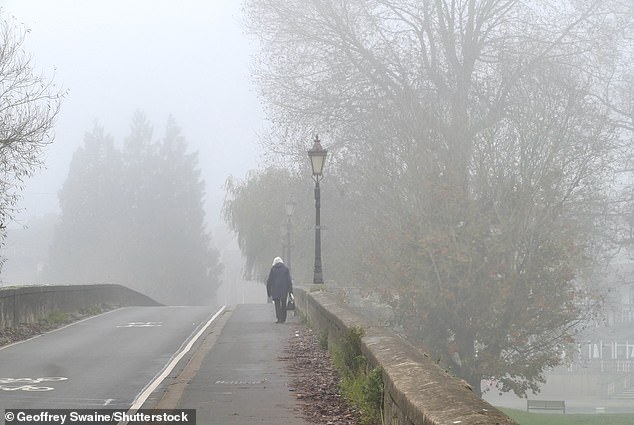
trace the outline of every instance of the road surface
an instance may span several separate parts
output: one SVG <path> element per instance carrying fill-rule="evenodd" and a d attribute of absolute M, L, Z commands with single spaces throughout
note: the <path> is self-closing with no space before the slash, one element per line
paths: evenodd
<path fill-rule="evenodd" d="M 40 409 L 65 408 L 70 409 L 129 408 L 147 387 L 156 379 L 213 317 L 217 310 L 210 307 L 130 307 L 116 310 L 82 321 L 27 341 L 0 348 L 0 405 L 4 409 L 25 408 Z"/>

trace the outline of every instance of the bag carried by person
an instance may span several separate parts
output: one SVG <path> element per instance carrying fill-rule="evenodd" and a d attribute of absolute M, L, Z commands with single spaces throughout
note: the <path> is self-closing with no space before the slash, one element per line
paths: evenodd
<path fill-rule="evenodd" d="M 294 297 L 292 293 L 291 294 L 290 292 L 289 297 L 287 304 L 287 310 L 295 310 L 295 306 Z"/>

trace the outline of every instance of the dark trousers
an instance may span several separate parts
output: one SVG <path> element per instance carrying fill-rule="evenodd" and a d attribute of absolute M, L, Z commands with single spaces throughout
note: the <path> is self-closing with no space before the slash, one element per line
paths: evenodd
<path fill-rule="evenodd" d="M 287 304 L 287 295 L 286 295 L 281 298 L 277 299 L 274 299 L 275 309 L 277 321 L 283 323 L 286 321 L 287 316 L 287 312 L 286 308 Z"/>

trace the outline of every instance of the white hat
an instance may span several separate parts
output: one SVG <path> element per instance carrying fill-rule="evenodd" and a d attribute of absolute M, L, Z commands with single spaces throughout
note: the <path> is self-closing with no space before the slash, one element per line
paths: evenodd
<path fill-rule="evenodd" d="M 283 263 L 283 261 L 281 257 L 275 257 L 273 261 L 273 265 L 280 263 Z"/>

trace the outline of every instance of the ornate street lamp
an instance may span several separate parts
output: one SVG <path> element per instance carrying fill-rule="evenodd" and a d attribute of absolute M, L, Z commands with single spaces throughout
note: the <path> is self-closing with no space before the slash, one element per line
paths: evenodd
<path fill-rule="evenodd" d="M 286 245 L 287 249 L 286 259 L 288 268 L 291 269 L 291 233 L 292 227 L 291 218 L 294 212 L 296 203 L 293 200 L 289 199 L 286 203 L 287 227 L 286 232 L 287 241 Z"/>
<path fill-rule="evenodd" d="M 318 284 L 324 283 L 323 279 L 321 257 L 320 216 L 320 188 L 319 183 L 321 179 L 327 153 L 327 149 L 323 149 L 316 134 L 312 148 L 308 152 L 311 163 L 313 180 L 315 181 L 315 188 L 314 190 L 316 214 L 315 237 L 315 249 L 314 272 L 313 283 Z"/>

